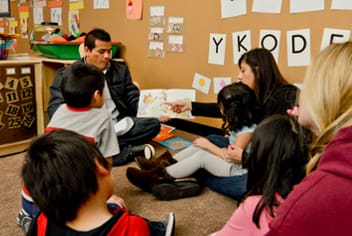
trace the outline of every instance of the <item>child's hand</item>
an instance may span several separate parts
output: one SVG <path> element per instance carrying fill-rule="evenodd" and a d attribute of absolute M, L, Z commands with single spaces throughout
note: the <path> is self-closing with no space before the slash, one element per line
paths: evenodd
<path fill-rule="evenodd" d="M 127 207 L 123 199 L 120 197 L 116 195 L 112 195 L 107 201 L 107 203 L 113 203 L 117 204 L 122 208 L 128 209 L 127 208 Z"/>
<path fill-rule="evenodd" d="M 225 154 L 225 160 L 228 162 L 235 163 L 237 163 L 241 162 L 242 158 L 242 155 L 243 149 L 235 145 L 229 144 L 227 148 L 224 150 Z"/>
<path fill-rule="evenodd" d="M 193 142 L 193 145 L 200 148 L 207 149 L 208 149 L 211 144 L 212 144 L 207 138 L 201 137 L 200 138 L 196 138 Z"/>

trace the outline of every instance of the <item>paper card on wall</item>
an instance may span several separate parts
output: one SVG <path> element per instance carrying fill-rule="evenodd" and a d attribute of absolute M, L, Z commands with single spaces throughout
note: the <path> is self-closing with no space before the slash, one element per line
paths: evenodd
<path fill-rule="evenodd" d="M 150 9 L 150 25 L 153 26 L 164 26 L 165 22 L 164 13 L 164 6 L 151 6 Z"/>
<path fill-rule="evenodd" d="M 287 31 L 287 50 L 288 62 L 288 66 L 306 66 L 310 64 L 311 57 L 310 34 L 310 29 L 303 29 L 301 30 Z"/>
<path fill-rule="evenodd" d="M 126 0 L 126 15 L 127 19 L 134 20 L 140 20 L 142 17 L 142 12 L 143 4 L 142 0 Z"/>
<path fill-rule="evenodd" d="M 20 31 L 22 38 L 28 38 L 28 17 L 20 17 Z"/>
<path fill-rule="evenodd" d="M 224 65 L 225 56 L 226 42 L 226 34 L 210 34 L 209 41 L 209 47 L 208 62 L 209 64 L 213 64 Z"/>
<path fill-rule="evenodd" d="M 56 8 L 50 8 L 50 12 L 51 22 L 54 22 L 59 24 L 57 25 L 62 25 L 62 8 L 60 7 Z"/>
<path fill-rule="evenodd" d="M 56 7 L 62 7 L 63 0 L 47 0 L 47 4 L 49 8 Z"/>
<path fill-rule="evenodd" d="M 331 9 L 344 10 L 351 10 L 352 8 L 352 1 L 350 0 L 332 0 L 331 7 Z"/>
<path fill-rule="evenodd" d="M 43 8 L 33 8 L 33 21 L 34 25 L 40 25 L 44 20 L 43 12 Z"/>
<path fill-rule="evenodd" d="M 213 78 L 214 88 L 214 93 L 217 94 L 218 94 L 221 89 L 227 85 L 231 84 L 232 82 L 232 78 L 230 77 L 215 77 Z"/>
<path fill-rule="evenodd" d="M 150 30 L 148 39 L 150 40 L 157 41 L 163 41 L 164 37 L 164 28 L 158 27 L 154 27 L 150 28 Z"/>
<path fill-rule="evenodd" d="M 267 13 L 277 13 L 277 14 L 281 13 L 282 4 L 282 0 L 264 0 L 266 1 L 260 0 L 253 0 L 252 11 L 252 12 Z"/>
<path fill-rule="evenodd" d="M 84 4 L 83 0 L 69 0 L 69 10 L 78 10 L 84 8 Z"/>
<path fill-rule="evenodd" d="M 280 46 L 280 41 L 281 31 L 277 30 L 260 30 L 259 43 L 259 47 L 268 49 L 273 55 L 277 63 L 278 63 L 279 52 Z"/>
<path fill-rule="evenodd" d="M 160 58 L 164 58 L 165 54 L 163 42 L 149 42 L 148 55 L 148 57 Z"/>
<path fill-rule="evenodd" d="M 237 1 L 229 0 L 221 0 L 221 18 L 228 18 L 237 16 L 244 15 L 247 13 L 247 0 L 235 0 Z"/>
<path fill-rule="evenodd" d="M 30 10 L 29 6 L 19 6 L 18 9 L 19 13 L 19 17 L 29 17 L 29 10 Z"/>
<path fill-rule="evenodd" d="M 176 34 L 179 33 L 183 33 L 184 29 L 184 18 L 182 17 L 169 17 L 168 19 L 168 23 L 167 32 L 170 33 Z"/>
<path fill-rule="evenodd" d="M 350 40 L 351 30 L 336 29 L 328 28 L 324 28 L 324 29 L 321 46 L 320 50 L 322 50 L 332 43 L 342 43 Z"/>
<path fill-rule="evenodd" d="M 183 35 L 168 35 L 167 47 L 167 51 L 171 52 L 180 53 L 184 52 L 183 41 Z"/>
<path fill-rule="evenodd" d="M 68 16 L 69 18 L 68 23 L 69 21 L 69 29 L 70 35 L 75 35 L 73 36 L 79 37 L 80 33 L 80 25 L 79 14 L 79 10 L 69 10 Z"/>
<path fill-rule="evenodd" d="M 36 8 L 40 8 L 48 6 L 46 4 L 46 0 L 34 0 L 33 3 L 33 7 Z"/>
<path fill-rule="evenodd" d="M 242 54 L 243 54 L 251 49 L 251 33 L 248 29 L 247 31 L 235 32 L 232 33 L 232 40 L 233 56 L 234 64 L 238 64 L 238 61 Z"/>
<path fill-rule="evenodd" d="M 324 10 L 324 0 L 308 0 L 310 1 L 304 0 L 290 0 L 290 13 L 294 13 L 305 12 L 315 11 Z"/>
<path fill-rule="evenodd" d="M 212 81 L 208 78 L 200 74 L 196 73 L 195 73 L 192 85 L 192 88 L 196 89 L 206 94 L 209 94 L 209 90 L 211 82 Z"/>
<path fill-rule="evenodd" d="M 106 9 L 110 8 L 110 0 L 94 0 L 93 9 Z"/>
<path fill-rule="evenodd" d="M 165 8 L 164 6 L 151 6 L 150 9 L 150 16 L 164 16 Z"/>

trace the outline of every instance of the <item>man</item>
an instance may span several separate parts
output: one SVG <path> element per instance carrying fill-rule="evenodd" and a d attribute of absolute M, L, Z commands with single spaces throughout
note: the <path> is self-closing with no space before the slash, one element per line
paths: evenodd
<path fill-rule="evenodd" d="M 160 123 L 158 119 L 154 118 L 136 118 L 140 92 L 138 88 L 133 82 L 128 68 L 126 64 L 111 60 L 112 44 L 110 35 L 102 29 L 94 29 L 85 36 L 84 48 L 85 56 L 73 63 L 84 63 L 94 65 L 103 71 L 105 75 L 105 108 L 112 113 L 115 129 L 125 127 L 117 133 L 121 150 L 120 154 L 113 157 L 113 166 L 122 165 L 134 160 L 137 155 L 143 155 L 147 158 L 151 158 L 154 153 L 154 148 L 150 145 L 144 143 L 149 141 L 159 133 L 160 129 Z M 60 85 L 64 68 L 58 70 L 52 86 L 50 88 L 50 98 L 48 106 L 48 113 L 50 119 L 53 114 L 60 105 L 65 102 L 60 91 Z"/>

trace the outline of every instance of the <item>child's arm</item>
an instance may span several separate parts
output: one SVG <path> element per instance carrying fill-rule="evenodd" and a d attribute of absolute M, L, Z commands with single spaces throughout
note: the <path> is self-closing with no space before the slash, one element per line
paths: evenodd
<path fill-rule="evenodd" d="M 238 135 L 234 144 L 230 144 L 227 148 L 221 148 L 212 143 L 207 139 L 203 137 L 195 139 L 193 143 L 194 146 L 202 148 L 208 151 L 222 159 L 228 162 L 231 162 L 236 163 L 241 162 L 242 153 L 248 144 L 250 140 L 252 135 L 252 131 L 250 132 L 245 132 Z"/>
<path fill-rule="evenodd" d="M 202 137 L 201 137 L 199 138 L 198 138 L 193 141 L 193 145 L 197 147 L 201 148 L 208 151 L 213 154 L 221 158 L 223 158 L 223 152 L 222 148 L 221 148 L 217 146 L 211 142 L 206 138 Z"/>
<path fill-rule="evenodd" d="M 246 133 L 242 133 L 237 136 L 236 137 L 235 143 L 231 144 L 229 144 L 227 148 L 224 151 L 225 159 L 226 161 L 236 163 L 241 162 L 242 158 L 242 155 L 243 151 L 249 143 L 253 133 L 251 132 L 244 132 Z"/>

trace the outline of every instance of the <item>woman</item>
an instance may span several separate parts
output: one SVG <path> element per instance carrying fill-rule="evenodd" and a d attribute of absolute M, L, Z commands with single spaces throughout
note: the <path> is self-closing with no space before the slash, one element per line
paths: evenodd
<path fill-rule="evenodd" d="M 295 86 L 288 83 L 282 75 L 271 52 L 263 48 L 256 48 L 244 53 L 240 58 L 238 63 L 240 70 L 238 79 L 255 91 L 255 92 L 260 109 L 261 117 L 265 118 L 274 114 L 286 114 L 287 110 L 296 105 L 296 97 L 299 90 Z M 210 189 L 236 199 L 239 199 L 246 190 L 245 188 L 241 188 L 241 186 L 246 186 L 246 175 L 243 175 L 242 181 L 244 184 L 238 185 L 238 178 L 234 181 L 232 177 L 220 177 L 214 176 L 206 172 L 201 172 L 199 179 L 203 181 Z M 170 104 L 175 112 L 182 112 L 190 109 L 194 116 L 221 117 L 221 112 L 215 103 L 203 103 L 178 101 Z M 219 146 L 226 147 L 226 142 L 217 135 L 212 135 L 207 137 L 210 141 Z M 232 159 L 239 159 L 238 155 L 243 151 L 236 148 L 229 154 Z"/>
<path fill-rule="evenodd" d="M 264 114 L 263 119 L 273 114 L 286 114 L 286 110 L 291 108 L 295 105 L 298 88 L 288 83 L 282 75 L 271 52 L 263 48 L 256 48 L 244 53 L 240 58 L 238 63 L 240 70 L 238 76 L 238 80 L 247 85 L 255 91 L 259 105 L 261 106 Z M 170 104 L 175 112 L 182 112 L 188 110 L 190 110 L 194 116 L 221 117 L 220 111 L 216 103 L 208 103 L 190 102 L 178 101 Z"/>
<path fill-rule="evenodd" d="M 270 226 L 270 232 L 266 235 L 304 235 L 351 235 L 351 222 L 350 217 L 352 206 L 350 198 L 352 194 L 352 125 L 352 41 L 341 44 L 335 44 L 331 45 L 321 52 L 308 68 L 304 82 L 304 88 L 300 97 L 300 106 L 298 114 L 298 119 L 300 124 L 310 129 L 315 135 L 310 153 L 311 157 L 307 169 L 308 174 L 302 182 L 294 188 L 286 200 L 280 207 L 275 218 Z"/>

